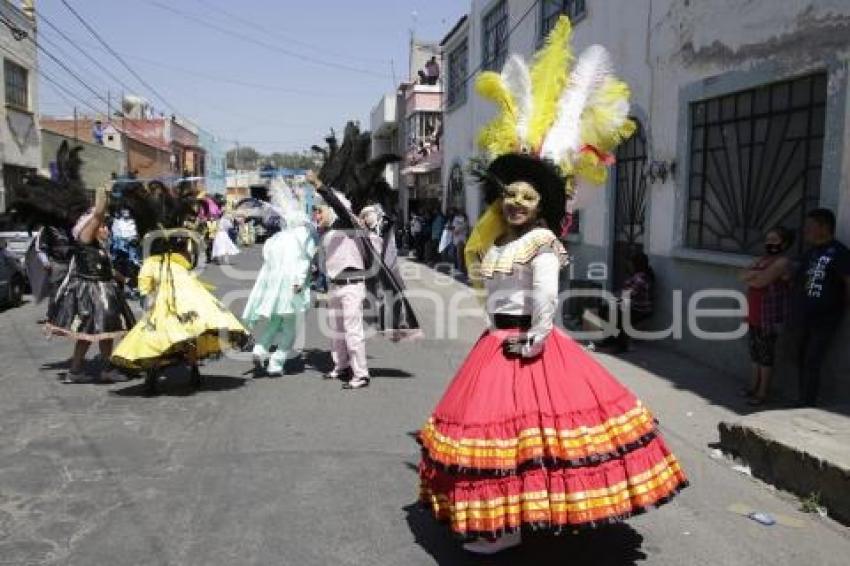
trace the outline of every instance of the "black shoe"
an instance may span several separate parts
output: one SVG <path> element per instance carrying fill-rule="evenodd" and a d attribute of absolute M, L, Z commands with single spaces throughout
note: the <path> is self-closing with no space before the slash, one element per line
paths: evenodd
<path fill-rule="evenodd" d="M 324 374 L 323 374 L 322 378 L 327 380 L 338 379 L 344 381 L 348 381 L 352 378 L 352 374 L 350 368 L 346 368 L 340 371 L 332 370 Z"/>
<path fill-rule="evenodd" d="M 190 372 L 190 384 L 193 389 L 196 390 L 200 389 L 202 385 L 202 376 L 199 369 L 198 365 L 192 365 Z"/>
<path fill-rule="evenodd" d="M 356 377 L 343 384 L 342 389 L 347 390 L 352 390 L 364 388 L 368 387 L 370 383 L 370 377 Z"/>

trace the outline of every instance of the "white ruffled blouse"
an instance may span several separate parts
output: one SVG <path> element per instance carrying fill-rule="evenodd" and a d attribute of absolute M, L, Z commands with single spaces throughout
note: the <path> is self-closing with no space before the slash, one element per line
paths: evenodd
<path fill-rule="evenodd" d="M 567 254 L 563 246 L 550 230 L 539 228 L 530 231 L 518 239 L 501 246 L 493 245 L 482 260 L 481 273 L 484 278 L 487 295 L 486 309 L 491 318 L 498 314 L 531 316 L 531 328 L 526 332 L 527 342 L 522 348 L 522 357 L 534 357 L 542 351 L 545 340 L 554 327 L 554 317 L 557 309 L 559 274 L 561 267 L 566 264 Z"/>

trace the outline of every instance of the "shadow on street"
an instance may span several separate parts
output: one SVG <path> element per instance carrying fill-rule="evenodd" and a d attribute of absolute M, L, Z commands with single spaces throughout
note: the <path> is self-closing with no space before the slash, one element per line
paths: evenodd
<path fill-rule="evenodd" d="M 635 564 L 646 559 L 647 555 L 641 549 L 644 538 L 626 523 L 602 526 L 594 529 L 583 530 L 573 535 L 554 536 L 546 534 L 523 533 L 523 545 L 494 556 L 478 557 L 465 552 L 460 543 L 449 531 L 447 527 L 436 522 L 431 514 L 418 503 L 404 507 L 406 519 L 417 543 L 441 565 L 486 564 L 490 565 L 581 566 L 625 566 Z"/>

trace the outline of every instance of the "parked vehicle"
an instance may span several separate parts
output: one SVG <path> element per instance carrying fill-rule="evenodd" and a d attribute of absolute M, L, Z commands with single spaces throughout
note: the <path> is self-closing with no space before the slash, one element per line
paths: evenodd
<path fill-rule="evenodd" d="M 21 261 L 9 253 L 5 248 L 0 249 L 0 305 L 7 307 L 14 307 L 18 306 L 22 303 L 26 285 L 26 279 Z"/>
<path fill-rule="evenodd" d="M 0 215 L 0 242 L 5 242 L 5 246 L 6 252 L 16 258 L 22 263 L 26 254 L 28 248 L 35 234 L 30 232 L 27 225 L 16 221 L 10 215 Z"/>

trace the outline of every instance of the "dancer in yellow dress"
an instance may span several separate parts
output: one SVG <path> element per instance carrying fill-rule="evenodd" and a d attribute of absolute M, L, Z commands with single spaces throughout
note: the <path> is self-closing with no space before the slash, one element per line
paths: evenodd
<path fill-rule="evenodd" d="M 172 365 L 187 364 L 191 367 L 192 386 L 199 387 L 201 380 L 198 364 L 200 360 L 220 356 L 226 347 L 242 347 L 249 341 L 249 333 L 236 317 L 225 308 L 195 276 L 192 271 L 202 245 L 195 242 L 195 232 L 179 227 L 191 209 L 188 195 L 151 197 L 141 184 L 126 190 L 124 194 L 125 205 L 135 212 L 137 219 L 143 219 L 139 230 L 144 230 L 143 249 L 149 250 L 138 277 L 139 291 L 145 298 L 146 313 L 115 350 L 112 361 L 115 366 L 131 372 L 145 371 L 147 391 L 152 394 L 156 392 L 161 368 Z M 156 220 L 160 228 L 156 231 L 151 220 Z"/>

